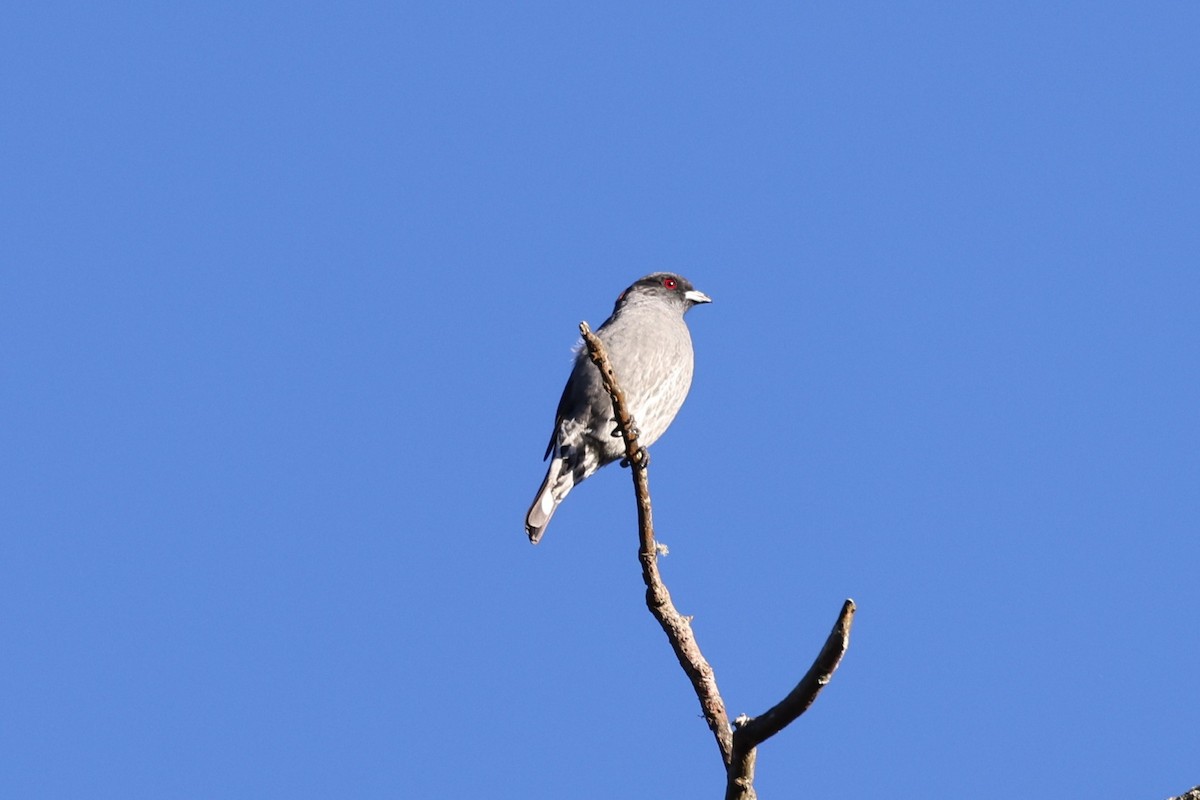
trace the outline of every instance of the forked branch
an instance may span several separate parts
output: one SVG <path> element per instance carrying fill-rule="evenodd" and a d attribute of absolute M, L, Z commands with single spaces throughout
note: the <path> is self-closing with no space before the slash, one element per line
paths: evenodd
<path fill-rule="evenodd" d="M 648 453 L 639 443 L 637 429 L 603 344 L 584 321 L 580 328 L 591 361 L 596 365 L 605 388 L 613 402 L 614 414 L 625 444 L 626 460 L 630 466 L 637 500 L 639 531 L 639 552 L 648 608 L 665 632 L 680 664 L 693 686 L 708 724 L 714 735 L 727 771 L 726 799 L 754 800 L 753 778 L 757 746 L 789 724 L 807 709 L 831 678 L 847 648 L 855 604 L 847 600 L 822 650 L 806 675 L 782 701 L 758 718 L 739 718 L 736 731 L 731 728 L 725 705 L 718 690 L 714 672 L 700 650 L 692 631 L 689 618 L 680 614 L 673 603 L 658 568 L 648 481 Z"/>
<path fill-rule="evenodd" d="M 740 717 L 735 721 L 736 729 L 733 736 L 733 756 L 728 768 L 726 800 L 752 800 L 757 796 L 752 788 L 757 746 L 783 729 L 810 707 L 822 689 L 828 684 L 848 647 L 850 629 L 856 608 L 853 600 L 847 599 L 821 651 L 808 671 L 793 690 L 782 701 L 757 718 Z"/>

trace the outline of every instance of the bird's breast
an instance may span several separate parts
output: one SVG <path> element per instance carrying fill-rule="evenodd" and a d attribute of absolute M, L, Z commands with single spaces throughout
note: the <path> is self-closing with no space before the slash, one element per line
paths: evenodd
<path fill-rule="evenodd" d="M 681 318 L 671 319 L 651 316 L 638 325 L 615 331 L 611 341 L 606 343 L 614 370 L 628 400 L 631 412 L 639 428 L 643 445 L 650 445 L 663 434 L 680 409 L 690 389 L 694 367 L 692 343 L 688 330 Z"/>

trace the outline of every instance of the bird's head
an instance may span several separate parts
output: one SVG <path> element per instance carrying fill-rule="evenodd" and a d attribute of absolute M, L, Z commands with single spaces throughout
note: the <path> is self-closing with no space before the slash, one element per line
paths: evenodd
<path fill-rule="evenodd" d="M 686 278 L 672 273 L 661 272 L 648 275 L 640 279 L 629 287 L 619 296 L 614 309 L 614 314 L 629 303 L 661 302 L 678 309 L 681 314 L 698 304 L 713 302 L 711 298 L 696 289 Z"/>

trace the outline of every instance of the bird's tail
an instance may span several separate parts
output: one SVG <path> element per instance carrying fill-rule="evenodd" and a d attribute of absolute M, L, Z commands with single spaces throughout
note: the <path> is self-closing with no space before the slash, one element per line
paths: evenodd
<path fill-rule="evenodd" d="M 527 514 L 525 528 L 531 543 L 536 544 L 540 541 L 545 529 L 558 506 L 573 487 L 575 482 L 573 470 L 564 468 L 563 458 L 555 457 L 551 462 L 545 478 Z"/>

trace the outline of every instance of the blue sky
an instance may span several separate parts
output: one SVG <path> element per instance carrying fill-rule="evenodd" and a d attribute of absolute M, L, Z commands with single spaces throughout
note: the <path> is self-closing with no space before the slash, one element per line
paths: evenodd
<path fill-rule="evenodd" d="M 1200 597 L 1194 587 L 1200 556 L 1200 225 L 1200 9 L 1189 3 L 819 4 L 218 4 L 17 4 L 0 32 L 3 412 L 0 571 L 0 793 L 10 797 L 701 797 L 720 793 L 722 769 L 693 695 L 643 602 L 629 474 L 611 466 L 571 495 L 536 549 L 521 529 L 581 319 L 599 325 L 621 289 L 648 271 L 680 271 L 716 301 L 688 314 L 698 355 L 691 397 L 654 454 L 650 475 L 667 582 L 716 672 L 731 714 L 763 712 L 802 676 L 847 596 L 860 606 L 844 667 L 810 712 L 759 751 L 760 796 L 1164 797 L 1200 783 Z"/>

